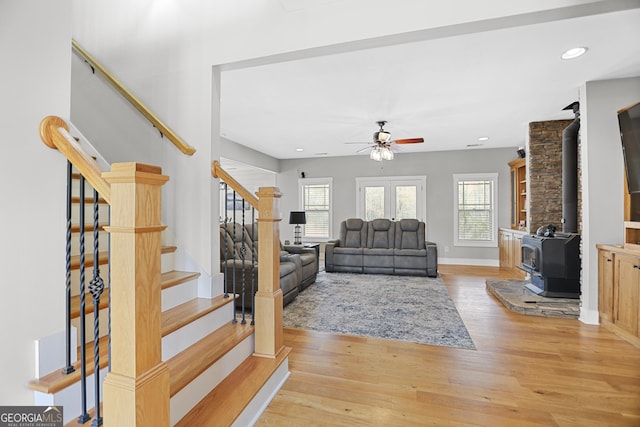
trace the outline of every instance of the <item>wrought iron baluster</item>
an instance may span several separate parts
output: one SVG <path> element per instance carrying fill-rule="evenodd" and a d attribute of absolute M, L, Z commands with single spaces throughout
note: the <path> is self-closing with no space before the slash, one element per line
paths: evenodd
<path fill-rule="evenodd" d="M 246 275 L 245 276 L 246 268 L 246 251 L 247 253 L 246 245 L 247 243 L 245 238 L 245 200 L 243 197 L 242 202 L 242 218 L 241 229 L 242 233 L 241 256 L 242 263 L 241 264 L 242 267 L 241 272 L 241 307 L 242 319 L 241 324 L 246 324 L 245 313 L 245 309 Z"/>
<path fill-rule="evenodd" d="M 251 325 L 255 325 L 255 274 L 256 270 L 255 265 L 255 260 L 257 255 L 256 252 L 256 247 L 255 242 L 253 238 L 255 235 L 255 208 L 252 207 L 252 227 L 251 225 L 252 233 L 252 254 L 251 277 L 251 290 L 252 314 Z"/>
<path fill-rule="evenodd" d="M 86 320 L 85 309 L 85 209 L 84 205 L 85 201 L 85 179 L 82 175 L 80 178 L 79 201 L 80 252 L 80 331 L 80 340 L 81 392 L 81 414 L 78 419 L 79 423 L 83 424 L 89 421 L 90 417 L 87 411 L 86 368 L 86 345 L 85 324 Z"/>
<path fill-rule="evenodd" d="M 66 206 L 66 261 L 65 265 L 66 271 L 65 298 L 66 311 L 65 316 L 65 338 L 66 360 L 66 365 L 61 372 L 65 375 L 75 371 L 71 361 L 71 309 L 71 250 L 72 228 L 72 166 L 71 162 L 67 161 L 67 169 L 66 173 L 67 181 Z"/>
<path fill-rule="evenodd" d="M 107 257 L 108 267 L 107 280 L 108 284 L 107 291 L 109 305 L 108 306 L 108 367 L 108 372 L 112 371 L 111 370 L 111 306 L 111 286 L 110 282 L 111 274 L 111 264 L 110 260 L 111 250 L 111 233 L 107 233 Z M 110 225 L 111 210 L 111 206 L 108 204 L 107 211 L 107 224 Z"/>
<path fill-rule="evenodd" d="M 224 283 L 224 299 L 229 297 L 228 289 L 229 277 L 228 261 L 229 257 L 228 250 L 228 229 L 227 225 L 229 221 L 228 212 L 227 200 L 228 194 L 228 184 L 224 183 L 220 183 L 224 186 L 224 220 L 223 218 L 224 228 L 225 245 L 224 252 L 224 275 L 223 279 Z"/>
<path fill-rule="evenodd" d="M 232 280 L 232 285 L 233 295 L 235 299 L 236 297 L 236 262 L 235 262 L 237 255 L 236 225 L 237 227 L 236 220 L 236 192 L 234 189 L 233 194 L 233 222 L 232 226 L 233 230 L 233 234 L 232 238 L 233 244 L 234 256 Z M 235 301 L 234 303 L 234 317 L 232 321 L 233 323 L 237 323 L 237 319 L 235 315 Z"/>
<path fill-rule="evenodd" d="M 94 257 L 93 274 L 93 278 L 90 283 L 89 290 L 93 297 L 94 311 L 94 378 L 95 408 L 95 417 L 92 423 L 92 427 L 96 427 L 102 425 L 103 420 L 100 414 L 100 378 L 99 355 L 99 324 L 100 298 L 104 290 L 104 284 L 103 280 L 100 276 L 99 263 L 99 197 L 98 193 L 94 188 L 93 193 L 93 219 Z"/>

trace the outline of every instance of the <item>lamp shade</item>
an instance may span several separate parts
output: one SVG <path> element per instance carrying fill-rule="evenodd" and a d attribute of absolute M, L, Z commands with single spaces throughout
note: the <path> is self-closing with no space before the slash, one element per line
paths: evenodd
<path fill-rule="evenodd" d="M 295 225 L 302 224 L 306 224 L 306 218 L 305 211 L 291 211 L 290 213 L 289 224 L 297 224 Z"/>

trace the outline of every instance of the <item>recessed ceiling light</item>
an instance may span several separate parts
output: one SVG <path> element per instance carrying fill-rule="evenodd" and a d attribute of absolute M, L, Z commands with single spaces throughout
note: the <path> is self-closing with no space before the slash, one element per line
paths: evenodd
<path fill-rule="evenodd" d="M 561 58 L 566 60 L 571 59 L 573 59 L 581 56 L 587 52 L 588 48 L 586 47 L 577 47 L 566 50 L 561 56 Z"/>
<path fill-rule="evenodd" d="M 481 137 L 480 138 L 479 136 L 478 141 L 485 141 L 489 140 L 489 137 L 485 136 Z"/>
<path fill-rule="evenodd" d="M 297 153 L 298 152 L 301 152 L 305 150 L 302 148 L 296 148 Z"/>

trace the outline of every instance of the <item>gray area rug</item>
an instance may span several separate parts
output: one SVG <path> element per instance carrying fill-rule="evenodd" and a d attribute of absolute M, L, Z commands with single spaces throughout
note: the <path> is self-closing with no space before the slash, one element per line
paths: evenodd
<path fill-rule="evenodd" d="M 424 344 L 474 349 L 475 346 L 441 278 L 413 277 L 366 274 L 328 273 L 323 271 L 318 274 L 316 282 L 306 289 L 292 302 L 284 308 L 284 327 L 414 342 Z"/>

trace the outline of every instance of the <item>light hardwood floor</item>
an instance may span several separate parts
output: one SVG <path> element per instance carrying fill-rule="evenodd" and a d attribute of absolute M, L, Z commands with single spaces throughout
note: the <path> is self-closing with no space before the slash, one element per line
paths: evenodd
<path fill-rule="evenodd" d="M 497 268 L 479 267 L 441 266 L 440 273 L 478 349 L 468 350 L 358 337 L 343 336 L 285 328 L 285 345 L 293 347 L 289 359 L 290 377 L 255 426 L 422 426 L 426 425 L 473 426 L 640 426 L 640 350 L 602 327 L 584 324 L 576 320 L 518 315 L 507 310 L 485 290 L 484 278 L 510 276 Z"/>

